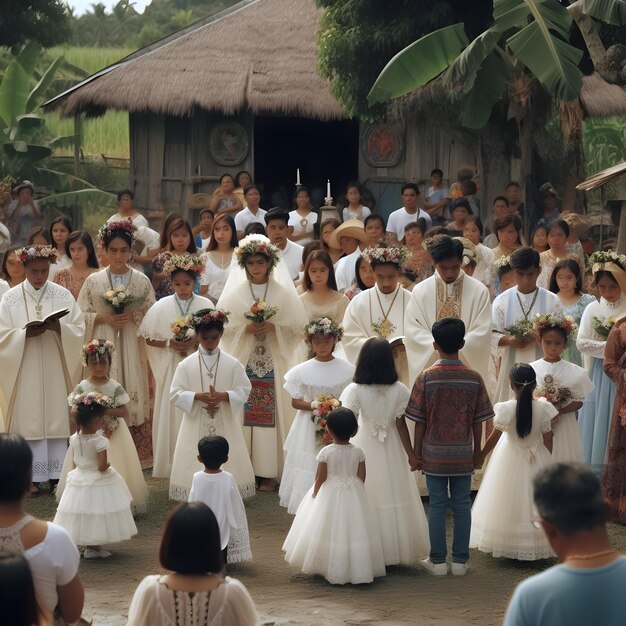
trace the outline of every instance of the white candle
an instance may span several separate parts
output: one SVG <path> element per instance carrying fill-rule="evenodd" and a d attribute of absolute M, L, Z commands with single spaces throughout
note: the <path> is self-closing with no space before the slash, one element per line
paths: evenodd
<path fill-rule="evenodd" d="M 330 180 L 327 180 L 327 197 L 331 198 L 331 191 Z"/>
<path fill-rule="evenodd" d="M 300 171 L 298 167 L 297 169 L 297 173 L 296 186 L 300 186 L 301 185 L 300 176 Z"/>

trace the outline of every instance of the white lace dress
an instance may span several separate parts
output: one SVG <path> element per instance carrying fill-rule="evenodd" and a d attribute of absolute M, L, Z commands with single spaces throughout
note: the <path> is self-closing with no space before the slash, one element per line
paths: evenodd
<path fill-rule="evenodd" d="M 89 546 L 115 543 L 129 539 L 138 532 L 131 513 L 131 495 L 124 481 L 118 473 L 111 467 L 104 471 L 98 470 L 98 453 L 109 448 L 109 440 L 99 434 L 83 434 L 76 433 L 69 439 L 76 468 L 68 473 L 65 489 L 59 503 L 54 522 L 65 529 L 76 544 Z"/>
<path fill-rule="evenodd" d="M 553 553 L 542 530 L 533 527 L 534 512 L 532 480 L 538 471 L 554 462 L 543 442 L 543 434 L 550 432 L 552 419 L 558 412 L 549 402 L 533 400 L 533 422 L 530 434 L 521 440 L 516 431 L 516 400 L 511 400 L 494 405 L 494 427 L 503 433 L 492 454 L 472 510 L 472 521 L 469 547 L 497 556 L 520 560 L 534 560 L 552 557 Z"/>
<path fill-rule="evenodd" d="M 317 496 L 313 499 L 313 488 L 303 499 L 283 546 L 286 561 L 310 575 L 319 574 L 332 584 L 356 584 L 372 582 L 373 578 L 385 575 L 384 557 L 377 519 L 370 505 L 363 483 L 357 476 L 359 463 L 366 459 L 363 450 L 351 444 L 343 445 L 332 444 L 322 448 L 317 457 L 318 463 L 327 463 L 327 478 L 320 488 Z"/>
<path fill-rule="evenodd" d="M 285 454 L 283 473 L 279 489 L 280 505 L 287 508 L 289 513 L 295 514 L 300 503 L 313 484 L 317 467 L 316 456 L 319 450 L 315 437 L 316 428 L 310 411 L 298 410 L 283 447 Z M 293 368 L 286 373 L 284 387 L 292 398 L 311 402 L 321 395 L 332 395 L 338 399 L 345 388 L 351 381 L 354 374 L 354 366 L 343 359 L 336 358 L 327 362 L 321 362 L 315 359 L 311 359 Z"/>

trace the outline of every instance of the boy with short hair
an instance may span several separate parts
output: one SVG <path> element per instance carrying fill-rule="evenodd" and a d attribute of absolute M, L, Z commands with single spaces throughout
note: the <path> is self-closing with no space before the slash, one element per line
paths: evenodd
<path fill-rule="evenodd" d="M 247 561 L 252 559 L 245 508 L 233 475 L 221 469 L 222 465 L 228 461 L 229 443 L 223 436 L 205 436 L 198 443 L 198 460 L 204 465 L 205 469 L 194 474 L 188 502 L 203 501 L 213 512 L 219 525 L 224 564 L 228 563 Z"/>
<path fill-rule="evenodd" d="M 446 538 L 446 512 L 449 505 L 452 510 L 454 523 L 451 570 L 453 575 L 465 575 L 467 567 L 471 521 L 471 479 L 480 449 L 483 422 L 495 416 L 482 378 L 479 373 L 467 367 L 459 358 L 459 352 L 464 345 L 465 325 L 461 319 L 443 318 L 432 326 L 434 345 L 441 358 L 433 366 L 423 371 L 416 380 L 404 416 L 415 422 L 415 438 L 414 449 L 418 462 L 417 469 L 421 469 L 425 475 L 430 498 L 429 507 L 429 531 L 431 546 L 430 557 L 420 563 L 428 573 L 438 576 L 448 574 Z"/>

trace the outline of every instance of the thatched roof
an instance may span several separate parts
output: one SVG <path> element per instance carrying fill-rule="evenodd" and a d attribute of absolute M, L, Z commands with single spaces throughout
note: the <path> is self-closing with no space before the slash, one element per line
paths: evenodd
<path fill-rule="evenodd" d="M 607 83 L 599 74 L 595 73 L 583 78 L 583 83 L 580 95 L 580 100 L 586 116 L 593 118 L 603 118 L 615 116 L 626 116 L 626 90 L 619 86 Z"/>
<path fill-rule="evenodd" d="M 316 33 L 321 11 L 314 0 L 245 0 L 234 7 L 205 22 L 201 22 L 140 51 L 87 79 L 44 105 L 48 110 L 57 109 L 64 117 L 80 113 L 99 116 L 107 109 L 113 109 L 181 116 L 190 115 L 195 108 L 220 111 L 228 115 L 247 110 L 257 113 L 274 113 L 325 120 L 347 117 L 331 93 L 330 84 L 319 76 L 316 69 L 317 55 Z"/>
<path fill-rule="evenodd" d="M 626 174 L 626 162 L 621 163 L 610 167 L 597 173 L 576 186 L 576 190 L 590 191 L 598 188 L 610 182 L 616 178 L 625 174 Z"/>

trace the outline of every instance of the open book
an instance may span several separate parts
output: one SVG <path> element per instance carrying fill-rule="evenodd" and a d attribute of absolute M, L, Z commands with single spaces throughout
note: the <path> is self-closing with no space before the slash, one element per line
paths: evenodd
<path fill-rule="evenodd" d="M 65 308 L 54 311 L 41 320 L 33 320 L 27 323 L 23 328 L 25 330 L 31 328 L 40 326 L 46 323 L 46 322 L 61 318 L 69 314 L 69 309 Z"/>

